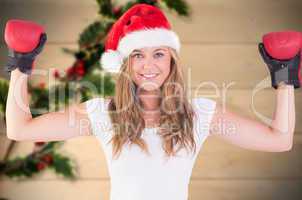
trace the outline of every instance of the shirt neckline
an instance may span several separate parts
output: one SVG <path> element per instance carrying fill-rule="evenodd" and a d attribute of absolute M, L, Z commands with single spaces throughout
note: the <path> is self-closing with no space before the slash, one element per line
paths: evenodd
<path fill-rule="evenodd" d="M 160 127 L 146 127 L 143 129 L 149 130 L 158 129 Z"/>
<path fill-rule="evenodd" d="M 144 135 L 146 133 L 147 134 L 151 132 L 153 133 L 158 130 L 159 127 L 145 127 L 142 132 L 143 132 Z"/>

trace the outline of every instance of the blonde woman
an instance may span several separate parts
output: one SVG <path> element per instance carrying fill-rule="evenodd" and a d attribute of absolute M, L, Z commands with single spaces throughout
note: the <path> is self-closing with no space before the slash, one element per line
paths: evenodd
<path fill-rule="evenodd" d="M 186 91 L 183 75 L 183 69 L 179 60 L 180 42 L 176 33 L 171 30 L 171 26 L 162 12 L 156 7 L 144 4 L 137 4 L 129 9 L 113 26 L 107 36 L 106 41 L 105 51 L 101 58 L 101 62 L 104 69 L 110 72 L 119 72 L 117 79 L 115 96 L 111 98 L 96 97 L 82 103 L 70 105 L 65 111 L 47 113 L 35 118 L 30 115 L 27 87 L 27 82 L 35 56 L 41 51 L 46 39 L 45 33 L 39 28 L 29 28 L 32 32 L 34 46 L 39 46 L 33 51 L 26 50 L 27 60 L 16 53 L 20 45 L 33 50 L 21 41 L 8 43 L 9 47 L 16 52 L 8 66 L 11 76 L 6 112 L 7 126 L 7 137 L 14 140 L 23 141 L 45 141 L 66 140 L 74 137 L 86 135 L 94 135 L 100 142 L 105 154 L 111 180 L 111 200 L 188 200 L 188 187 L 195 160 L 205 140 L 211 134 L 220 137 L 233 144 L 247 149 L 271 152 L 279 152 L 291 150 L 295 123 L 295 115 L 293 86 L 288 84 L 280 84 L 277 91 L 277 102 L 274 119 L 271 126 L 244 118 L 228 110 L 223 111 L 221 106 L 211 99 L 200 97 L 189 100 Z M 227 134 L 222 123 L 232 124 L 235 128 L 233 134 Z M 13 28 L 20 28 L 16 22 Z M 14 37 L 12 32 L 9 37 Z"/>

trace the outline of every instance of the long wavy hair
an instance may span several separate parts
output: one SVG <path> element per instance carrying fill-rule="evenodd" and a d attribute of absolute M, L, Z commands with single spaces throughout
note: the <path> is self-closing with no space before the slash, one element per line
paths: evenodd
<path fill-rule="evenodd" d="M 175 50 L 171 48 L 168 48 L 171 56 L 170 73 L 160 88 L 161 95 L 160 114 L 158 133 L 162 139 L 162 148 L 164 149 L 166 156 L 174 156 L 180 149 L 185 148 L 187 151 L 196 152 L 196 144 L 194 139 L 193 124 L 194 113 L 192 107 L 187 98 L 187 94 L 185 86 L 183 69 L 180 63 L 179 56 Z M 137 145 L 146 153 L 150 155 L 147 144 L 141 137 L 142 131 L 145 127 L 145 123 L 140 110 L 140 101 L 136 95 L 137 85 L 129 78 L 131 73 L 131 56 L 128 56 L 124 61 L 122 66 L 120 75 L 116 78 L 115 95 L 110 98 L 108 109 L 110 118 L 113 125 L 113 136 L 109 142 L 112 142 L 112 153 L 114 158 L 119 157 L 123 146 L 128 143 Z"/>

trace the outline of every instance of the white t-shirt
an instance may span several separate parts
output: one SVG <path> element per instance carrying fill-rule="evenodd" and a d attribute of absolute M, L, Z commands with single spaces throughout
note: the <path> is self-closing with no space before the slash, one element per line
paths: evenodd
<path fill-rule="evenodd" d="M 112 148 L 111 143 L 108 143 L 113 133 L 112 126 L 109 115 L 107 111 L 109 99 L 99 98 L 94 98 L 86 101 L 86 108 L 91 124 L 93 133 L 99 141 L 104 152 L 109 173 L 111 180 L 110 200 L 188 200 L 188 188 L 193 167 L 197 156 L 204 142 L 209 134 L 209 126 L 216 107 L 216 102 L 210 99 L 202 97 L 192 99 L 192 105 L 197 117 L 194 120 L 194 134 L 197 150 L 193 157 L 191 152 L 189 155 L 185 149 L 180 150 L 176 156 L 167 160 L 163 149 L 162 149 L 160 136 L 156 134 L 156 128 L 145 128 L 142 133 L 142 138 L 146 141 L 151 157 L 142 151 L 140 147 L 136 145 L 126 145 L 117 160 L 112 159 Z"/>

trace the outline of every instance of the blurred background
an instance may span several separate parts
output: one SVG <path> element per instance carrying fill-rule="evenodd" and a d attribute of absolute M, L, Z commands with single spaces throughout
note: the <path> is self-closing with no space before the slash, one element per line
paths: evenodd
<path fill-rule="evenodd" d="M 272 118 L 275 102 L 275 90 L 270 87 L 270 80 L 266 82 L 269 86 L 255 93 L 254 105 L 252 105 L 252 97 L 259 83 L 269 76 L 268 71 L 259 54 L 257 46 L 265 33 L 283 30 L 293 30 L 302 31 L 302 1 L 298 0 L 228 0 L 187 0 L 189 16 L 180 15 L 182 6 L 173 4 L 175 9 L 165 8 L 165 12 L 172 25 L 173 30 L 179 34 L 182 44 L 181 57 L 184 68 L 186 81 L 192 97 L 197 96 L 204 96 L 220 102 L 225 102 L 227 108 L 247 117 L 262 121 L 264 117 Z M 189 200 L 253 200 L 282 199 L 298 200 L 302 199 L 302 101 L 301 90 L 295 90 L 296 110 L 296 129 L 293 148 L 290 152 L 274 153 L 252 151 L 233 146 L 213 137 L 209 137 L 202 148 L 194 168 L 190 185 Z M 41 199 L 48 200 L 71 199 L 76 200 L 85 199 L 94 200 L 109 199 L 110 191 L 110 181 L 104 155 L 100 145 L 95 137 L 80 137 L 66 141 L 57 151 L 75 163 L 73 167 L 76 173 L 76 178 L 71 181 L 67 178 L 70 168 L 59 168 L 60 163 L 66 164 L 59 156 L 55 157 L 60 162 L 56 167 L 61 173 L 57 173 L 38 163 L 38 168 L 28 168 L 38 173 L 26 178 L 9 177 L 4 175 L 0 176 L 0 198 L 15 200 L 26 199 L 36 200 Z M 37 60 L 36 67 L 43 69 L 55 68 L 61 70 L 65 70 L 77 64 L 80 59 L 85 60 L 83 55 L 86 51 L 78 52 L 80 35 L 90 24 L 97 20 L 101 22 L 106 18 L 99 13 L 101 0 L 0 0 L 0 66 L 4 66 L 7 60 L 7 48 L 4 42 L 4 29 L 6 21 L 14 18 L 34 21 L 44 26 L 48 36 L 48 40 L 43 51 Z M 8 160 L 27 155 L 44 145 L 31 142 L 18 142 L 13 144 L 6 137 L 4 120 L 2 119 L 0 141 L 0 159 Z M 32 84 L 41 89 L 48 87 L 48 83 L 56 77 L 55 76 L 31 77 Z M 91 42 L 88 36 L 82 40 L 81 49 L 85 47 L 85 41 Z M 116 5 L 125 5 L 127 1 L 115 0 Z M 2 79 L 10 80 L 8 76 L 1 70 Z M 150 1 L 151 2 L 166 5 L 162 2 L 172 2 L 174 1 Z M 107 89 L 109 96 L 112 87 L 108 85 Z M 87 66 L 99 67 L 86 62 Z M 101 46 L 92 46 L 97 49 Z M 117 9 L 115 14 L 121 11 Z"/>

